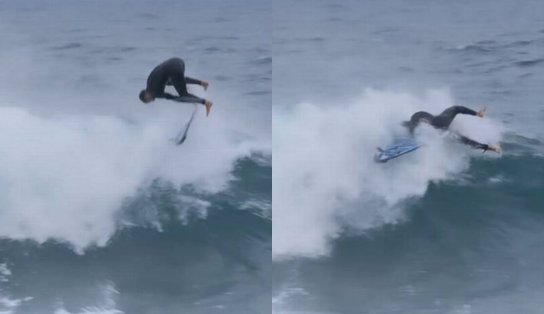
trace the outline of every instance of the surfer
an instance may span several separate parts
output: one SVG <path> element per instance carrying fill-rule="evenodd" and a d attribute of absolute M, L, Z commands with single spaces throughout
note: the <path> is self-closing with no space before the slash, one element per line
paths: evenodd
<path fill-rule="evenodd" d="M 146 89 L 142 90 L 139 95 L 140 100 L 145 103 L 153 102 L 157 97 L 180 102 L 197 103 L 204 105 L 206 109 L 206 115 L 209 115 L 209 113 L 213 104 L 210 100 L 203 99 L 191 94 L 187 90 L 187 84 L 192 84 L 201 85 L 206 91 L 209 84 L 207 81 L 199 80 L 185 76 L 185 65 L 183 60 L 179 58 L 171 58 L 156 66 L 148 76 Z M 166 85 L 173 85 L 179 96 L 175 96 L 165 92 Z"/>
<path fill-rule="evenodd" d="M 435 128 L 443 130 L 448 130 L 450 125 L 458 113 L 459 114 L 464 114 L 482 117 L 485 115 L 486 109 L 485 107 L 477 112 L 469 108 L 462 106 L 453 106 L 446 109 L 440 114 L 435 116 L 425 111 L 420 111 L 413 114 L 409 121 L 403 122 L 403 125 L 408 128 L 409 132 L 413 135 L 415 129 L 419 124 L 421 122 L 427 123 Z M 462 143 L 477 149 L 483 149 L 484 151 L 490 150 L 500 154 L 501 150 L 500 147 L 481 143 L 471 139 L 456 132 L 453 132 L 457 138 Z"/>

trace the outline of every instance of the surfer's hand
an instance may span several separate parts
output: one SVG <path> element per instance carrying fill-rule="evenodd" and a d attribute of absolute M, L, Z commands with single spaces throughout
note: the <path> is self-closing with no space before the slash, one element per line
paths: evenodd
<path fill-rule="evenodd" d="M 207 81 L 201 81 L 201 86 L 205 89 L 203 90 L 207 90 L 208 86 L 209 86 L 209 82 Z"/>
<path fill-rule="evenodd" d="M 488 145 L 488 150 L 490 150 L 499 154 L 503 153 L 502 152 L 502 148 L 501 150 L 500 146 Z"/>
<path fill-rule="evenodd" d="M 206 99 L 204 104 L 206 108 L 206 116 L 208 116 L 211 110 L 211 108 L 213 105 L 213 103 L 211 101 L 207 100 Z"/>
<path fill-rule="evenodd" d="M 487 107 L 484 107 L 484 108 L 477 112 L 477 116 L 480 117 L 484 117 L 485 113 L 487 109 Z"/>

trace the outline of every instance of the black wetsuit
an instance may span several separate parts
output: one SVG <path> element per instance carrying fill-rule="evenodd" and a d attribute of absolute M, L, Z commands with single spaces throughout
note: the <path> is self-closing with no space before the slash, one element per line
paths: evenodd
<path fill-rule="evenodd" d="M 411 116 L 410 121 L 406 121 L 403 125 L 407 127 L 412 135 L 419 122 L 426 122 L 438 129 L 447 130 L 457 114 L 477 115 L 477 112 L 464 106 L 453 106 L 448 108 L 438 115 L 436 116 L 424 111 L 420 111 L 415 113 Z M 478 149 L 489 150 L 489 145 L 480 143 L 457 133 L 455 133 L 461 143 L 465 144 Z"/>
<path fill-rule="evenodd" d="M 165 61 L 153 69 L 148 78 L 146 90 L 151 93 L 157 98 L 163 98 L 180 102 L 199 103 L 204 104 L 205 100 L 189 93 L 187 90 L 186 84 L 199 84 L 203 83 L 199 80 L 184 76 L 185 66 L 183 60 L 179 58 L 172 58 Z M 166 85 L 173 85 L 179 95 L 178 97 L 165 92 Z"/>

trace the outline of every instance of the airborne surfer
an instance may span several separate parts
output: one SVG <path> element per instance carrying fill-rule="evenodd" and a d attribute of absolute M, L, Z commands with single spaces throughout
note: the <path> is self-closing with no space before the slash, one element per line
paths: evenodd
<path fill-rule="evenodd" d="M 209 100 L 203 99 L 191 94 L 187 90 L 187 84 L 192 84 L 201 85 L 206 90 L 209 84 L 207 81 L 199 80 L 185 76 L 185 65 L 183 60 L 179 58 L 171 58 L 156 66 L 148 76 L 146 89 L 142 90 L 139 95 L 140 100 L 145 103 L 153 102 L 157 97 L 180 102 L 197 103 L 204 105 L 206 109 L 206 115 L 209 115 L 213 103 Z M 178 96 L 173 95 L 165 92 L 166 85 L 173 85 L 177 92 Z"/>
<path fill-rule="evenodd" d="M 464 114 L 482 117 L 485 115 L 486 107 L 477 112 L 469 108 L 462 106 L 453 106 L 446 109 L 440 114 L 435 116 L 425 111 L 420 111 L 413 114 L 409 121 L 403 122 L 403 126 L 407 127 L 411 135 L 413 135 L 415 128 L 422 122 L 429 124 L 435 128 L 443 130 L 448 130 L 450 125 L 458 113 L 459 114 Z M 498 146 L 480 143 L 456 132 L 453 132 L 461 143 L 465 144 L 477 149 L 482 149 L 485 151 L 490 150 L 500 154 L 502 149 Z"/>

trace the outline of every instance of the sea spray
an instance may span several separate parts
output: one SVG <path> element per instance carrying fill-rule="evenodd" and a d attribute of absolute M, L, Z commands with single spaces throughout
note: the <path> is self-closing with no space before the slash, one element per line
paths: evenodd
<path fill-rule="evenodd" d="M 410 198 L 423 196 L 430 182 L 453 178 L 468 167 L 472 150 L 455 142 L 448 132 L 438 131 L 424 124 L 415 133 L 424 146 L 415 152 L 386 164 L 374 163 L 373 156 L 377 147 L 389 144 L 395 136 L 406 136 L 406 132 L 401 125 L 414 112 L 424 110 L 437 114 L 456 103 L 447 90 L 432 90 L 420 95 L 390 91 L 366 90 L 360 97 L 347 104 L 319 104 L 303 103 L 289 109 L 275 107 L 273 125 L 274 134 L 273 143 L 273 195 L 274 213 L 273 236 L 273 258 L 278 259 L 298 256 L 317 257 L 329 253 L 331 241 L 348 226 L 362 231 L 378 227 L 386 223 L 393 223 L 403 218 L 403 202 Z M 500 140 L 501 128 L 487 118 L 482 120 L 471 116 L 459 116 L 451 127 L 468 136 L 477 135 L 474 139 Z"/>

